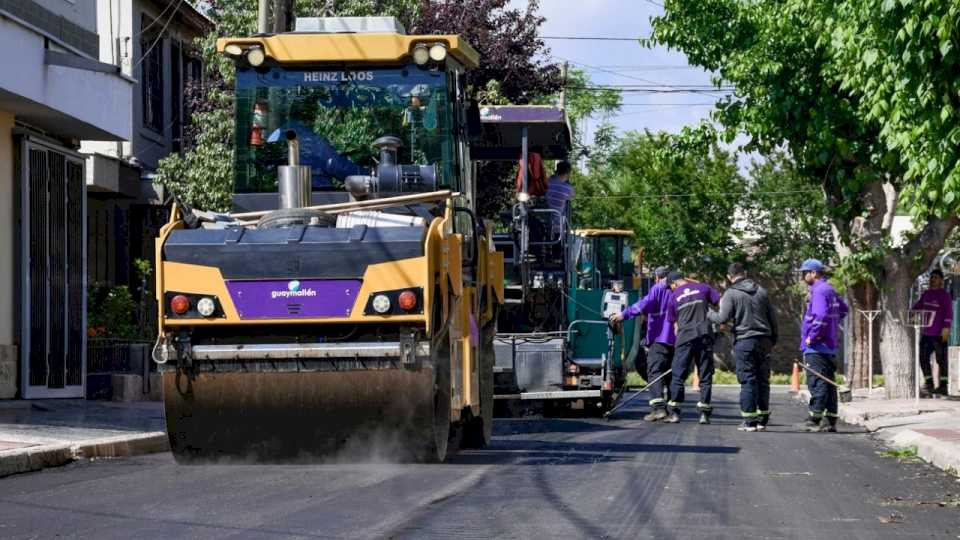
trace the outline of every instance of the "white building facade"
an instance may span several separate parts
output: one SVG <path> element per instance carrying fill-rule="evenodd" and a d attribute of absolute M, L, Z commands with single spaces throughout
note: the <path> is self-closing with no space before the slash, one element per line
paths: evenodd
<path fill-rule="evenodd" d="M 4 69 L 0 71 L 0 398 L 27 397 L 82 397 L 84 381 L 86 259 L 85 254 L 86 161 L 79 152 L 80 140 L 119 141 L 130 140 L 134 81 L 112 66 L 101 63 L 96 0 L 0 0 L 0 46 L 4 52 Z"/>

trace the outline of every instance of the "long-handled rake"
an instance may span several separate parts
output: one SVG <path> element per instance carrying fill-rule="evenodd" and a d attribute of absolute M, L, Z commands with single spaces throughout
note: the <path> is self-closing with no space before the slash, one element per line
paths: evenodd
<path fill-rule="evenodd" d="M 803 362 L 795 359 L 795 363 L 796 363 L 818 378 L 835 387 L 838 393 L 838 401 L 846 403 L 852 401 L 852 392 L 850 388 L 844 385 L 841 385 L 830 379 L 824 376 Z"/>
<path fill-rule="evenodd" d="M 671 373 L 673 371 L 668 369 L 668 370 L 650 382 L 644 387 L 636 392 L 631 396 L 612 408 L 604 414 L 604 419 L 609 420 L 612 414 L 626 405 L 641 394 L 650 388 L 654 384 Z"/>

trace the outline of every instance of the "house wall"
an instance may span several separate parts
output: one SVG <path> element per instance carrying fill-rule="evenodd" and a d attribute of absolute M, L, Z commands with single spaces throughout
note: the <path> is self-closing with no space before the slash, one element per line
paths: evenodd
<path fill-rule="evenodd" d="M 160 159 L 174 151 L 174 112 L 171 106 L 171 97 L 175 94 L 179 96 L 182 89 L 174 87 L 172 42 L 177 42 L 186 50 L 203 31 L 183 23 L 179 17 L 175 17 L 164 31 L 163 38 L 155 47 L 162 49 L 162 66 L 163 104 L 162 129 L 158 131 L 144 125 L 143 117 L 143 54 L 149 49 L 141 44 L 144 14 L 150 19 L 159 21 L 147 30 L 147 34 L 158 32 L 168 20 L 169 10 L 160 17 L 166 5 L 162 3 L 156 4 L 148 0 L 99 0 L 100 61 L 119 65 L 124 73 L 137 81 L 133 89 L 131 125 L 131 139 L 123 144 L 83 142 L 82 151 L 86 153 L 98 153 L 121 158 L 135 156 L 146 171 L 155 171 Z M 179 109 L 183 111 L 182 96 Z M 181 70 L 185 70 L 185 66 L 181 61 Z M 183 72 L 181 82 L 187 76 Z"/>
<path fill-rule="evenodd" d="M 17 251 L 16 236 L 16 182 L 13 159 L 14 143 L 11 130 L 14 126 L 14 117 L 12 113 L 0 110 L 0 399 L 7 399 L 15 397 L 17 391 L 18 369 L 18 360 L 16 340 L 15 298 L 18 282 L 18 276 L 15 263 Z"/>
<path fill-rule="evenodd" d="M 15 146 L 14 132 L 35 135 L 67 149 L 74 149 L 79 139 L 114 141 L 131 137 L 132 84 L 129 79 L 103 70 L 66 67 L 58 56 L 47 52 L 76 56 L 74 60 L 82 64 L 98 58 L 99 40 L 97 34 L 97 0 L 0 0 L 0 50 L 4 51 L 3 68 L 0 72 L 0 399 L 26 395 L 26 390 L 18 385 L 26 373 L 20 367 L 20 308 L 24 301 L 20 296 L 21 239 L 18 219 L 22 181 L 15 170 L 15 160 L 20 150 Z M 69 392 L 61 392 L 61 397 L 73 396 L 75 389 L 70 387 Z"/>
<path fill-rule="evenodd" d="M 46 9 L 55 14 L 63 17 L 77 25 L 89 31 L 93 32 L 97 32 L 97 0 L 32 0 L 32 2 Z"/>

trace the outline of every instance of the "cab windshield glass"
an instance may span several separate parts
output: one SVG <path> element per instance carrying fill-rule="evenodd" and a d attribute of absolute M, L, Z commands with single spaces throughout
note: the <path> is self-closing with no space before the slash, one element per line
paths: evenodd
<path fill-rule="evenodd" d="M 289 163 L 285 132 L 295 130 L 300 143 L 300 165 L 311 165 L 314 190 L 341 189 L 346 176 L 372 174 L 379 151 L 371 144 L 378 138 L 388 135 L 398 137 L 403 143 L 398 156 L 401 164 L 436 165 L 439 185 L 455 187 L 453 121 L 445 73 L 410 66 L 352 71 L 276 68 L 260 70 L 238 68 L 236 100 L 235 191 L 239 193 L 277 191 L 277 166 Z"/>

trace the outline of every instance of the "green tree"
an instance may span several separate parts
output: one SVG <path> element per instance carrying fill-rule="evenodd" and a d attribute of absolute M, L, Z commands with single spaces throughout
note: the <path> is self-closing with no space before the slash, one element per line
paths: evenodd
<path fill-rule="evenodd" d="M 820 192 L 811 186 L 807 178 L 800 173 L 794 160 L 786 152 L 775 152 L 762 160 L 754 161 L 749 168 L 750 185 L 740 210 L 740 224 L 743 234 L 744 244 L 754 271 L 779 284 L 788 285 L 793 281 L 797 262 L 809 258 L 832 259 L 834 251 L 828 210 Z"/>
<path fill-rule="evenodd" d="M 809 0 L 666 0 L 664 15 L 654 19 L 653 41 L 683 51 L 691 62 L 717 73 L 716 82 L 734 84 L 737 94 L 721 102 L 714 115 L 727 142 L 742 132 L 751 138 L 746 147 L 768 155 L 786 144 L 808 184 L 825 192 L 835 247 L 841 260 L 854 310 L 874 308 L 878 296 L 885 314 L 881 321 L 881 354 L 889 397 L 905 397 L 912 391 L 911 337 L 901 322 L 912 281 L 930 262 L 956 224 L 956 168 L 960 146 L 949 142 L 958 136 L 956 106 L 944 107 L 957 99 L 958 56 L 951 43 L 957 42 L 956 3 L 948 0 L 905 1 L 889 0 L 832 2 Z M 898 206 L 912 212 L 919 232 L 897 247 L 891 244 L 890 231 Z M 865 383 L 862 366 L 855 366 L 852 383 Z"/>
<path fill-rule="evenodd" d="M 570 68 L 565 83 L 565 108 L 570 125 L 573 139 L 572 160 L 578 160 L 582 158 L 603 160 L 611 149 L 615 141 L 615 129 L 611 121 L 612 116 L 621 109 L 622 95 L 616 90 L 591 87 L 591 82 L 588 73 L 582 69 Z M 595 119 L 597 124 L 592 141 L 586 138 L 586 124 L 591 119 Z M 554 95 L 549 101 L 553 104 L 559 105 L 559 96 Z"/>
<path fill-rule="evenodd" d="M 614 227 L 634 230 L 636 245 L 644 249 L 645 261 L 651 265 L 667 264 L 712 280 L 721 278 L 730 259 L 741 257 L 734 231 L 736 210 L 745 193 L 745 181 L 739 174 L 735 157 L 715 144 L 680 148 L 675 137 L 664 133 L 629 132 L 617 143 L 605 164 L 585 174 L 576 174 L 573 180 L 578 193 L 574 201 L 575 222 L 582 227 Z"/>

